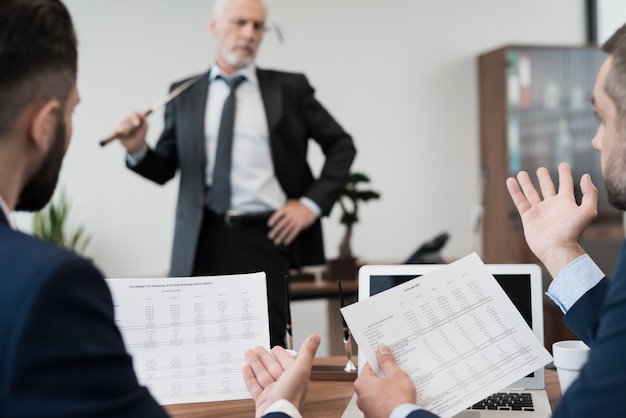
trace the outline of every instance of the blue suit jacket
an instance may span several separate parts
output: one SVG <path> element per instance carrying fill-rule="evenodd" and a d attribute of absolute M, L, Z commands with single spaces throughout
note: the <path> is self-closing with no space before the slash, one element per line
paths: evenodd
<path fill-rule="evenodd" d="M 407 418 L 438 418 L 438 416 L 428 411 L 424 410 L 417 410 L 407 415 Z"/>
<path fill-rule="evenodd" d="M 113 305 L 109 290 L 101 274 L 88 261 L 52 245 L 11 229 L 0 210 L 0 416 L 13 418 L 62 417 L 167 417 L 166 413 L 152 397 L 146 388 L 139 385 L 120 333 L 114 321 Z"/>
<path fill-rule="evenodd" d="M 89 262 L 57 247 L 11 229 L 0 209 L 0 417 L 15 418 L 101 418 L 156 418 L 168 416 L 145 387 L 139 385 L 132 365 L 132 361 L 124 346 L 120 332 L 114 321 L 114 309 L 109 289 L 101 273 Z M 266 417 L 288 417 L 284 414 L 275 413 Z"/>
<path fill-rule="evenodd" d="M 588 361 L 582 370 L 578 379 L 572 383 L 553 415 L 555 417 L 615 417 L 624 415 L 623 398 L 626 391 L 626 247 L 623 245 L 613 279 L 605 278 L 574 304 L 564 318 L 564 323 L 591 347 Z"/>

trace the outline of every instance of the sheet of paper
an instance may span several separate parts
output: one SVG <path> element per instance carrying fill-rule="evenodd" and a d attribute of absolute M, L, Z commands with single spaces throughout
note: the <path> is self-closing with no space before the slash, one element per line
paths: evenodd
<path fill-rule="evenodd" d="M 114 301 L 116 322 L 120 329 L 127 349 L 133 358 L 133 363 L 140 383 L 148 387 L 159 403 L 163 405 L 181 403 L 214 401 L 250 398 L 242 376 L 243 354 L 245 350 L 259 345 L 269 347 L 268 311 L 267 306 L 265 272 L 252 274 L 185 278 L 127 279 L 107 279 Z"/>
<path fill-rule="evenodd" d="M 408 373 L 417 388 L 417 404 L 445 418 L 452 416 L 484 398 L 551 362 L 551 356 L 537 339 L 518 311 L 478 256 L 474 253 L 458 261 L 342 309 L 343 314 L 359 348 L 359 357 L 364 356 L 376 372 L 380 373 L 376 360 L 375 349 L 382 343 L 389 345 L 400 367 Z"/>

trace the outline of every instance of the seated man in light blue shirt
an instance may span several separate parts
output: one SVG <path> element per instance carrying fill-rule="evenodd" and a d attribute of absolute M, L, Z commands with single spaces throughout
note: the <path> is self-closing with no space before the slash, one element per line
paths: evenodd
<path fill-rule="evenodd" d="M 609 280 L 595 264 L 578 243 L 578 239 L 597 215 L 597 190 L 588 174 L 582 176 L 580 183 L 583 196 L 579 205 L 574 197 L 574 182 L 569 165 L 562 163 L 559 167 L 559 182 L 556 188 L 546 168 L 540 168 L 537 172 L 540 190 L 535 188 L 527 172 L 520 172 L 516 178 L 507 179 L 507 187 L 521 217 L 525 236 L 530 249 L 545 266 L 554 279 L 547 292 L 565 314 L 564 323 L 591 347 L 588 360 L 577 379 L 568 389 L 554 413 L 553 417 L 610 417 L 623 416 L 622 396 L 626 391 L 626 253 L 626 246 L 622 248 L 613 279 Z M 591 145 L 601 153 L 602 172 L 610 203 L 618 209 L 626 210 L 626 25 L 623 25 L 602 47 L 609 55 L 599 71 L 593 93 L 592 102 L 601 122 Z M 380 378 L 367 367 L 355 383 L 359 407 L 369 417 L 433 417 L 431 413 L 415 405 L 415 395 L 410 379 L 395 363 L 391 353 L 385 346 L 378 350 L 378 361 L 386 377 Z"/>

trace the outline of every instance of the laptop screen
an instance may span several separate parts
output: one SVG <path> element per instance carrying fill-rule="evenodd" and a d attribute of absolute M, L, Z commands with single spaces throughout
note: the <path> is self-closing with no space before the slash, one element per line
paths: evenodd
<path fill-rule="evenodd" d="M 532 327 L 531 294 L 531 285 L 530 274 L 514 274 L 493 274 L 495 279 L 500 285 L 519 311 L 531 329 Z M 370 291 L 369 296 L 372 296 L 395 286 L 406 282 L 420 276 L 418 275 L 401 275 L 396 274 L 392 275 L 373 275 L 369 276 L 370 286 Z"/>

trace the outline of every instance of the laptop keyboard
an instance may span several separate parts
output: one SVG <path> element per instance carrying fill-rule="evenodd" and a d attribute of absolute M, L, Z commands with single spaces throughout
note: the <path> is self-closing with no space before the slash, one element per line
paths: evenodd
<path fill-rule="evenodd" d="M 492 395 L 475 404 L 467 409 L 482 410 L 503 410 L 526 411 L 534 411 L 534 408 L 531 394 L 527 393 L 511 392 L 500 392 Z"/>

